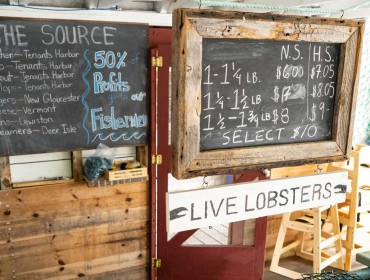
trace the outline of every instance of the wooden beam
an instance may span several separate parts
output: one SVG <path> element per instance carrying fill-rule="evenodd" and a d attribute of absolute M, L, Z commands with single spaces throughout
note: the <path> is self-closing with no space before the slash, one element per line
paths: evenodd
<path fill-rule="evenodd" d="M 0 188 L 1 190 L 10 189 L 11 187 L 11 179 L 10 168 L 9 157 L 0 157 Z"/>
<path fill-rule="evenodd" d="M 72 154 L 72 170 L 73 178 L 76 182 L 83 181 L 83 170 L 82 155 L 82 151 L 73 151 Z"/>

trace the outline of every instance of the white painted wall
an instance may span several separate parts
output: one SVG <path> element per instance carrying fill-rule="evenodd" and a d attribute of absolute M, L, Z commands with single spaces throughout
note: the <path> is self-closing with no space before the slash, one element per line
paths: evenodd
<path fill-rule="evenodd" d="M 28 155 L 13 156 L 9 157 L 11 177 L 12 183 L 26 182 L 31 181 L 51 180 L 56 177 L 72 178 L 72 165 L 71 156 L 70 152 L 60 152 L 58 153 L 48 153 Z"/>
<path fill-rule="evenodd" d="M 0 17 L 19 17 L 26 18 L 49 19 L 83 20 L 100 21 L 146 23 L 152 26 L 172 26 L 172 14 L 166 14 L 154 12 L 142 11 L 122 11 L 100 10 L 78 10 L 58 9 L 60 10 L 54 8 L 49 10 L 33 9 L 11 6 L 0 6 Z"/>
<path fill-rule="evenodd" d="M 72 172 L 72 161 L 70 152 L 59 152 L 55 153 L 46 153 L 29 155 L 9 156 L 11 179 L 13 183 L 34 181 L 51 180 L 56 177 L 71 178 L 73 177 Z M 134 147 L 120 147 L 114 148 L 116 160 L 131 160 L 136 158 L 136 148 Z M 82 150 L 83 162 L 84 162 L 88 156 L 93 156 L 96 152 L 95 148 L 92 150 Z"/>

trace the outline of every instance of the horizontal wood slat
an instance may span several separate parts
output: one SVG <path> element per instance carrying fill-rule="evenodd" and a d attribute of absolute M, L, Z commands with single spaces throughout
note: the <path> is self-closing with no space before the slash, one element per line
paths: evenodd
<path fill-rule="evenodd" d="M 18 279 L 74 279 L 87 276 L 91 279 L 145 279 L 149 276 L 147 268 L 149 263 L 148 244 L 149 221 L 148 204 L 148 182 L 137 182 L 107 187 L 89 188 L 83 183 L 79 183 L 9 190 L 0 192 L 0 259 L 0 279 L 10 279 L 14 276 Z M 124 277 L 119 273 L 125 273 Z"/>
<path fill-rule="evenodd" d="M 124 221 L 129 223 L 144 220 L 146 221 L 148 216 L 148 207 L 139 207 L 134 209 L 133 209 L 126 212 L 126 209 L 119 211 L 114 211 L 91 215 L 72 217 L 68 217 L 55 220 L 52 217 L 48 219 L 40 219 L 39 221 L 29 222 L 25 221 L 13 222 L 9 225 L 8 222 L 4 222 L 0 229 L 0 243 L 5 242 L 8 240 L 9 228 L 11 228 L 11 236 L 14 238 L 25 238 L 37 234 L 54 234 L 55 232 L 66 231 L 96 225 L 103 225 L 108 223 L 112 224 Z"/>

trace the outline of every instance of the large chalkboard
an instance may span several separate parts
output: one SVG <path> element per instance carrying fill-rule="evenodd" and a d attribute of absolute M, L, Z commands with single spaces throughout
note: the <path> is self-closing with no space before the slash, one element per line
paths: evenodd
<path fill-rule="evenodd" d="M 359 73 L 361 42 L 365 21 L 247 13 L 190 9 L 179 9 L 174 11 L 173 24 L 171 119 L 172 173 L 177 179 L 216 174 L 237 172 L 249 169 L 266 169 L 292 165 L 298 165 L 346 160 L 350 152 Z"/>
<path fill-rule="evenodd" d="M 200 120 L 200 151 L 216 149 L 266 145 L 331 140 L 335 97 L 336 99 L 338 63 L 340 55 L 340 44 L 243 39 L 204 38 L 202 56 L 202 110 Z"/>
<path fill-rule="evenodd" d="M 142 145 L 147 143 L 148 114 L 147 109 L 147 39 L 148 25 L 73 21 L 48 21 L 8 19 L 2 18 L 0 24 L 0 155 L 20 154 L 67 150 L 83 148 L 96 148 L 100 142 L 110 146 L 133 145 Z"/>

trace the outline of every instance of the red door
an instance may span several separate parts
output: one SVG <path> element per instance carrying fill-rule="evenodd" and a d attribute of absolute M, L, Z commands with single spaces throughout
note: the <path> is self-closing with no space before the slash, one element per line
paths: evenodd
<path fill-rule="evenodd" d="M 170 30 L 151 29 L 150 38 L 152 48 L 152 55 L 163 56 L 163 67 L 152 67 L 151 75 L 151 111 L 152 127 L 151 154 L 162 154 L 162 164 L 151 168 L 152 174 L 152 193 L 151 197 L 152 213 L 152 232 L 151 249 L 152 256 L 161 260 L 161 267 L 152 271 L 152 279 L 171 280 L 223 279 L 227 280 L 238 279 L 263 279 L 264 253 L 266 234 L 266 218 L 230 224 L 212 228 L 188 231 L 179 233 L 173 236 L 168 236 L 166 230 L 166 205 L 165 195 L 171 185 L 182 184 L 185 182 L 176 182 L 169 174 L 171 153 L 169 135 L 170 127 L 169 123 L 170 99 L 170 61 L 171 57 L 170 42 Z M 237 181 L 249 181 L 262 176 L 261 172 L 249 172 L 242 174 Z M 194 179 L 189 185 L 196 183 L 200 180 Z M 230 181 L 230 176 L 225 178 Z M 226 179 L 221 177 L 216 180 Z"/>

